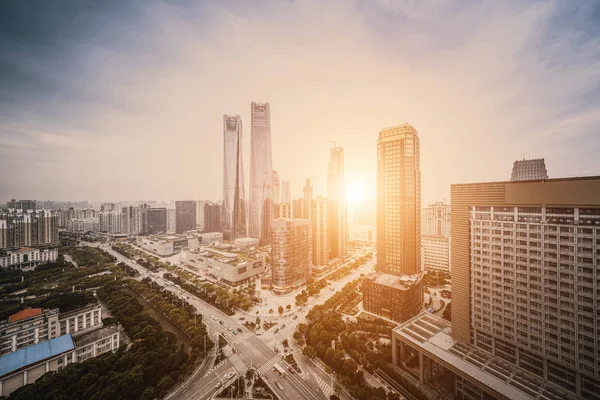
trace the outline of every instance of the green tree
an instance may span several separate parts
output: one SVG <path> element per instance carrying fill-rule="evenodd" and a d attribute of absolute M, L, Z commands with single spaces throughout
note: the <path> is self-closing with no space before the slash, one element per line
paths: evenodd
<path fill-rule="evenodd" d="M 165 394 L 167 393 L 170 388 L 174 385 L 173 379 L 168 375 L 167 375 L 160 379 L 160 380 L 157 385 L 158 392 L 164 395 Z"/>
<path fill-rule="evenodd" d="M 356 372 L 357 372 L 358 366 L 356 362 L 353 359 L 349 358 L 344 360 L 342 367 L 342 372 L 346 375 L 350 377 L 353 377 Z"/>
<path fill-rule="evenodd" d="M 313 358 L 316 356 L 316 352 L 315 348 L 311 346 L 308 346 L 303 349 L 303 354 L 308 357 L 312 359 Z"/>
<path fill-rule="evenodd" d="M 283 306 L 280 305 L 278 308 L 278 310 L 279 314 L 283 314 L 284 310 Z"/>
<path fill-rule="evenodd" d="M 156 390 L 154 387 L 150 386 L 147 386 L 141 394 L 140 399 L 141 400 L 154 400 L 157 396 Z"/>
<path fill-rule="evenodd" d="M 286 308 L 288 311 L 291 310 L 291 306 L 289 303 L 286 307 Z"/>

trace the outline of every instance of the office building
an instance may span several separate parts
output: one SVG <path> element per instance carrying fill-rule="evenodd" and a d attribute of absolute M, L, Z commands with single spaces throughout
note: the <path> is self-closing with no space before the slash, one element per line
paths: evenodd
<path fill-rule="evenodd" d="M 548 179 L 548 176 L 545 163 L 545 158 L 540 158 L 542 159 L 518 160 L 514 162 L 510 181 L 515 181 L 538 180 Z"/>
<path fill-rule="evenodd" d="M 275 212 L 274 214 L 275 218 L 292 218 L 292 211 L 291 204 L 289 203 L 278 203 L 276 204 L 275 205 Z"/>
<path fill-rule="evenodd" d="M 26 211 L 32 210 L 36 210 L 36 201 L 34 200 L 18 200 L 12 199 L 6 203 L 8 209 L 10 209 Z"/>
<path fill-rule="evenodd" d="M 16 248 L 34 246 L 52 245 L 58 243 L 58 211 L 42 210 L 32 211 L 10 210 L 5 212 L 0 213 L 0 249 L 5 248 Z"/>
<path fill-rule="evenodd" d="M 16 250 L 0 251 L 0 268 L 11 269 L 32 269 L 39 265 L 40 265 L 56 261 L 58 257 L 58 248 L 50 248 L 42 249 L 25 247 Z"/>
<path fill-rule="evenodd" d="M 203 230 L 204 224 L 204 203 L 206 203 L 202 200 L 198 200 L 197 202 L 196 200 L 196 224 L 198 229 Z"/>
<path fill-rule="evenodd" d="M 365 311 L 399 322 L 404 321 L 420 312 L 422 304 L 422 295 L 420 203 L 420 179 L 419 138 L 416 130 L 409 123 L 384 129 L 379 134 L 377 152 L 377 265 L 378 273 L 371 276 L 363 282 L 363 303 Z"/>
<path fill-rule="evenodd" d="M 440 236 L 449 237 L 450 235 L 451 218 L 450 205 L 442 201 L 438 201 L 423 209 L 422 216 L 422 235 L 433 236 Z"/>
<path fill-rule="evenodd" d="M 148 208 L 146 214 L 147 212 L 147 229 L 145 233 L 152 234 L 163 234 L 167 232 L 167 208 Z"/>
<path fill-rule="evenodd" d="M 221 223 L 222 207 L 220 203 L 214 202 L 205 202 L 204 207 L 204 232 L 221 232 Z"/>
<path fill-rule="evenodd" d="M 182 234 L 187 231 L 196 229 L 196 205 L 195 201 L 175 201 L 175 230 L 177 234 Z"/>
<path fill-rule="evenodd" d="M 247 282 L 255 278 L 264 272 L 265 266 L 265 262 L 263 257 L 253 250 L 248 250 L 228 245 L 214 244 L 212 245 L 203 245 L 199 248 L 186 250 L 182 254 L 181 261 L 185 267 L 201 277 L 213 282 L 222 283 L 232 286 L 237 286 Z"/>
<path fill-rule="evenodd" d="M 251 189 L 249 209 L 249 236 L 259 238 L 262 244 L 268 243 L 270 239 L 271 220 L 273 219 L 273 189 L 271 135 L 270 108 L 270 103 L 260 103 L 252 102 L 251 107 L 251 161 L 250 165 L 251 171 L 250 183 Z"/>
<path fill-rule="evenodd" d="M 176 229 L 176 210 L 171 208 L 167 208 L 167 233 L 175 233 Z"/>
<path fill-rule="evenodd" d="M 271 173 L 273 173 L 273 198 L 275 203 L 280 203 L 281 193 L 281 187 L 279 173 L 275 170 Z"/>
<path fill-rule="evenodd" d="M 224 159 L 223 182 L 222 224 L 221 227 L 226 240 L 233 240 L 238 237 L 242 237 L 246 235 L 245 193 L 244 186 L 243 153 L 242 144 L 243 144 L 242 123 L 240 115 L 233 116 L 225 115 L 223 117 L 224 141 Z"/>
<path fill-rule="evenodd" d="M 320 196 L 312 201 L 311 217 L 312 229 L 312 263 L 313 267 L 312 272 L 315 275 L 320 275 L 328 269 L 329 265 L 330 244 L 329 225 L 329 200 Z"/>
<path fill-rule="evenodd" d="M 311 275 L 312 253 L 312 229 L 310 220 L 306 219 L 276 219 L 272 221 L 272 289 L 275 294 L 285 294 L 307 283 Z"/>
<path fill-rule="evenodd" d="M 294 215 L 294 218 L 302 218 L 311 219 L 311 210 L 313 197 L 313 193 L 312 178 L 306 178 L 306 182 L 303 188 L 304 198 L 304 205 L 303 209 L 306 214 L 302 217 Z"/>
<path fill-rule="evenodd" d="M 344 152 L 343 148 L 335 145 L 330 151 L 330 158 L 328 167 L 327 186 L 327 196 L 329 200 L 329 209 L 328 213 L 329 223 L 328 232 L 330 236 L 329 241 L 329 258 L 345 258 L 347 254 L 348 225 L 345 181 L 344 170 Z"/>
<path fill-rule="evenodd" d="M 451 233 L 452 283 L 452 325 L 447 327 L 434 316 L 419 316 L 395 330 L 393 336 L 393 352 L 396 365 L 403 365 L 408 357 L 417 356 L 419 361 L 417 370 L 421 383 L 430 383 L 440 373 L 447 373 L 454 382 L 455 390 L 459 398 L 540 399 L 597 399 L 600 392 L 598 353 L 599 322 L 597 268 L 600 261 L 600 177 L 576 178 L 451 185 L 452 229 Z M 431 323 L 423 323 L 431 317 Z"/>
<path fill-rule="evenodd" d="M 297 198 L 299 199 L 294 199 L 292 202 L 292 217 L 294 218 L 303 219 L 307 219 L 308 217 L 308 210 L 305 210 L 305 202 L 304 198 Z"/>
<path fill-rule="evenodd" d="M 281 203 L 291 204 L 291 194 L 290 181 L 282 181 L 281 184 Z"/>

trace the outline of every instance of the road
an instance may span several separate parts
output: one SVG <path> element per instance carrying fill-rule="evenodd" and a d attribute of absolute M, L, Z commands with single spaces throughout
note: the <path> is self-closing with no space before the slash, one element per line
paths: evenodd
<path fill-rule="evenodd" d="M 243 374 L 250 366 L 255 368 L 272 383 L 279 383 L 283 389 L 274 384 L 273 388 L 282 399 L 296 399 L 325 400 L 329 399 L 318 386 L 309 379 L 306 380 L 296 374 L 286 373 L 282 378 L 273 369 L 273 364 L 278 363 L 287 370 L 288 365 L 273 349 L 243 326 L 236 319 L 225 314 L 187 292 L 172 285 L 168 285 L 163 277 L 164 272 L 151 273 L 133 261 L 112 250 L 109 245 L 95 244 L 94 247 L 99 247 L 115 256 L 118 262 L 124 262 L 141 273 L 140 278 L 149 277 L 167 290 L 177 294 L 196 307 L 198 313 L 201 314 L 210 334 L 218 333 L 223 335 L 229 342 L 229 346 L 232 350 L 228 358 L 215 367 L 210 368 L 207 373 L 203 375 L 196 370 L 197 378 L 189 380 L 174 393 L 173 399 L 195 399 L 202 400 L 211 398 L 221 388 L 219 384 L 228 372 Z M 233 329 L 240 332 L 235 336 Z M 293 328 L 284 332 L 293 332 Z"/>

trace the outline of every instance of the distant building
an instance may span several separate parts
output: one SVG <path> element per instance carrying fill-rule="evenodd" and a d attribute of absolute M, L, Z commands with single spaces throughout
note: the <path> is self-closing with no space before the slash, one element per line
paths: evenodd
<path fill-rule="evenodd" d="M 515 181 L 538 180 L 548 179 L 548 176 L 545 163 L 545 158 L 540 158 L 542 159 L 518 160 L 514 162 L 510 181 Z"/>
<path fill-rule="evenodd" d="M 47 210 L 30 211 L 10 210 L 9 211 L 0 213 L 0 249 L 9 248 L 7 249 L 34 246 L 40 246 L 57 244 L 59 240 L 58 233 L 58 212 Z"/>
<path fill-rule="evenodd" d="M 346 195 L 345 179 L 344 172 L 344 151 L 342 147 L 334 146 L 330 152 L 330 158 L 328 168 L 327 185 L 328 211 L 329 258 L 345 258 L 347 254 L 348 226 Z"/>
<path fill-rule="evenodd" d="M 433 270 L 445 272 L 450 272 L 451 269 L 450 264 L 450 241 L 449 237 L 439 236 L 424 236 L 421 237 L 422 247 L 422 258 L 423 268 L 426 270 Z"/>
<path fill-rule="evenodd" d="M 363 303 L 365 311 L 399 322 L 417 315 L 423 305 L 421 253 L 420 160 L 419 138 L 416 130 L 408 124 L 383 129 L 379 134 L 377 149 L 377 267 L 378 272 L 363 281 Z"/>
<path fill-rule="evenodd" d="M 196 229 L 196 205 L 195 201 L 175 201 L 175 216 L 176 220 L 175 225 L 175 230 L 177 234 L 182 234 L 187 231 Z"/>
<path fill-rule="evenodd" d="M 0 268 L 11 269 L 31 269 L 43 264 L 56 261 L 58 257 L 58 248 L 52 248 L 41 249 L 35 248 L 26 248 L 28 247 L 15 250 L 11 250 L 4 252 L 0 252 Z"/>
<path fill-rule="evenodd" d="M 175 233 L 176 229 L 176 210 L 174 209 L 168 208 L 167 211 L 167 233 Z"/>
<path fill-rule="evenodd" d="M 311 219 L 311 210 L 313 197 L 313 193 L 312 178 L 306 178 L 306 182 L 303 188 L 304 198 L 304 205 L 303 209 L 305 214 L 302 216 L 294 214 L 294 218 L 300 218 Z"/>
<path fill-rule="evenodd" d="M 275 294 L 285 294 L 305 284 L 310 279 L 312 263 L 312 230 L 310 220 L 304 219 L 275 219 L 272 223 L 272 289 Z"/>
<path fill-rule="evenodd" d="M 7 209 L 21 210 L 25 211 L 32 210 L 32 211 L 36 210 L 36 201 L 34 200 L 19 200 L 11 199 L 7 204 Z"/>
<path fill-rule="evenodd" d="M 255 238 L 245 237 L 243 238 L 238 238 L 234 240 L 234 245 L 239 248 L 242 249 L 246 249 L 257 248 L 259 245 L 259 240 Z"/>
<path fill-rule="evenodd" d="M 127 206 L 122 208 L 121 225 L 122 223 L 121 233 L 132 234 L 138 234 L 147 232 L 147 212 L 148 208 L 145 204 L 141 204 L 136 206 Z"/>
<path fill-rule="evenodd" d="M 362 225 L 376 226 L 377 222 L 376 211 L 377 213 L 377 204 L 376 200 L 359 200 L 357 208 L 357 222 Z"/>
<path fill-rule="evenodd" d="M 376 231 L 374 226 L 365 225 L 353 224 L 350 230 L 350 240 L 355 241 L 374 243 L 376 242 Z"/>
<path fill-rule="evenodd" d="M 178 252 L 188 245 L 188 239 L 186 236 L 177 234 L 167 234 L 163 235 L 159 235 L 137 236 L 137 244 L 144 249 L 153 253 L 161 257 L 169 256 Z"/>
<path fill-rule="evenodd" d="M 273 207 L 274 201 L 273 189 L 271 136 L 270 107 L 269 103 L 260 104 L 262 103 L 251 102 L 251 141 L 250 184 L 251 188 L 249 210 L 249 228 L 248 235 L 259 239 L 262 244 L 267 243 L 270 239 L 271 220 L 273 219 Z"/>
<path fill-rule="evenodd" d="M 274 196 L 273 198 L 275 203 L 280 203 L 281 201 L 281 187 L 279 174 L 277 171 L 273 170 L 273 190 Z"/>
<path fill-rule="evenodd" d="M 204 207 L 204 232 L 221 232 L 221 214 L 222 206 L 215 202 L 205 202 Z"/>
<path fill-rule="evenodd" d="M 433 236 L 441 236 L 448 237 L 450 236 L 451 216 L 450 205 L 441 201 L 438 201 L 423 209 L 422 216 L 422 235 Z"/>
<path fill-rule="evenodd" d="M 312 273 L 316 275 L 320 275 L 329 268 L 330 252 L 329 217 L 329 200 L 320 196 L 312 201 L 311 213 L 312 235 Z"/>
<path fill-rule="evenodd" d="M 291 194 L 290 181 L 282 181 L 281 184 L 281 203 L 291 204 L 292 199 L 291 198 Z"/>
<path fill-rule="evenodd" d="M 196 224 L 198 229 L 202 230 L 204 226 L 204 203 L 206 203 L 202 200 L 198 200 L 197 202 L 196 200 Z"/>
<path fill-rule="evenodd" d="M 275 218 L 292 218 L 292 213 L 291 204 L 289 203 L 277 203 L 279 204 L 275 204 Z"/>
<path fill-rule="evenodd" d="M 181 262 L 195 273 L 208 280 L 215 282 L 224 283 L 233 286 L 237 286 L 246 282 L 256 277 L 264 272 L 264 259 L 255 252 L 236 248 L 230 245 L 204 245 L 196 249 L 188 249 L 182 253 Z"/>
<path fill-rule="evenodd" d="M 306 206 L 306 202 L 304 198 L 297 198 L 299 199 L 294 199 L 292 202 L 292 217 L 298 219 L 308 219 L 308 217 L 309 211 L 305 208 Z"/>
<path fill-rule="evenodd" d="M 246 235 L 246 224 L 244 179 L 243 158 L 243 147 L 242 122 L 240 116 L 223 115 L 224 155 L 223 183 L 222 224 L 222 230 L 226 240 L 232 240 Z"/>
<path fill-rule="evenodd" d="M 151 234 L 158 234 L 167 233 L 167 208 L 149 208 L 147 211 L 147 229 L 146 233 Z"/>
<path fill-rule="evenodd" d="M 100 231 L 100 225 L 98 217 L 91 217 L 93 218 L 75 219 L 71 219 L 67 222 L 66 227 L 67 231 L 71 232 L 80 233 L 92 232 L 95 233 Z"/>
<path fill-rule="evenodd" d="M 207 232 L 200 235 L 200 239 L 201 243 L 199 244 L 208 245 L 218 243 L 222 243 L 224 239 L 223 234 L 220 232 Z"/>

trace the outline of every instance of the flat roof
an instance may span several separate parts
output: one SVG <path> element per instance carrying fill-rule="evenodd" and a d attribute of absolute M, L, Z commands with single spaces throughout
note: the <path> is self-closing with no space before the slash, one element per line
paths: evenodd
<path fill-rule="evenodd" d="M 14 352 L 0 356 L 0 377 L 4 376 L 23 368 L 41 361 L 61 354 L 73 350 L 75 347 L 72 338 L 70 334 L 66 334 L 55 338 L 22 348 Z"/>
<path fill-rule="evenodd" d="M 367 279 L 374 281 L 375 283 L 399 289 L 403 289 L 412 286 L 419 278 L 420 274 L 412 275 L 406 275 L 398 276 L 381 272 L 373 272 L 367 275 Z"/>
<path fill-rule="evenodd" d="M 85 346 L 86 345 L 97 341 L 104 338 L 109 337 L 118 332 L 118 329 L 113 325 L 108 325 L 110 326 L 103 327 L 89 331 L 85 331 L 80 334 L 75 333 L 73 339 L 77 347 Z"/>
<path fill-rule="evenodd" d="M 421 313 L 395 328 L 393 333 L 425 352 L 435 356 L 459 371 L 488 387 L 493 391 L 510 399 L 519 400 L 532 400 L 536 399 L 557 400 L 565 398 L 566 393 L 550 384 L 542 378 L 526 371 L 504 360 L 470 344 L 457 341 L 451 335 L 451 323 L 436 315 L 428 313 Z"/>
<path fill-rule="evenodd" d="M 501 184 L 520 184 L 536 182 L 555 182 L 566 181 L 589 180 L 600 180 L 600 176 L 583 176 L 581 177 L 567 177 L 559 178 L 539 179 L 535 180 L 503 181 L 489 181 L 483 182 L 461 183 L 451 184 L 451 186 L 469 186 L 478 185 Z"/>

